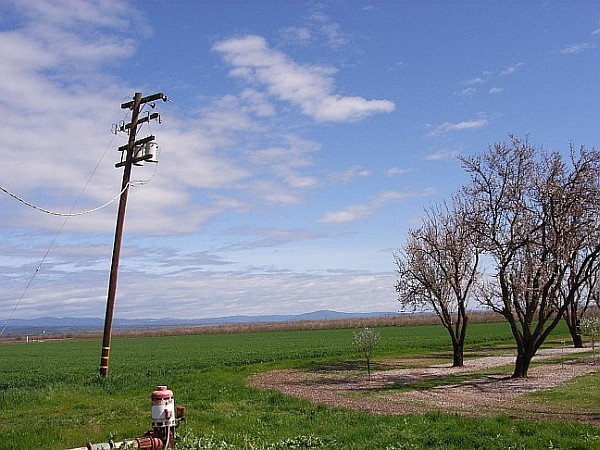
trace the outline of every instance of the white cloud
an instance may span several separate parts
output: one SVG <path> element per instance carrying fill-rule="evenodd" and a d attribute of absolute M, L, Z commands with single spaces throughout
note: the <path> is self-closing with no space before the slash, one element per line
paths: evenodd
<path fill-rule="evenodd" d="M 343 183 L 349 183 L 353 181 L 358 178 L 364 178 L 372 176 L 372 171 L 368 169 L 361 166 L 354 166 L 349 168 L 342 172 L 338 173 L 332 175 L 332 178 Z"/>
<path fill-rule="evenodd" d="M 481 75 L 476 77 L 464 80 L 459 85 L 464 86 L 460 92 L 461 95 L 470 96 L 474 95 L 477 91 L 477 86 L 487 83 L 491 76 L 493 76 L 493 73 L 488 71 L 484 71 Z"/>
<path fill-rule="evenodd" d="M 243 249 L 265 247 L 276 247 L 290 243 L 294 243 L 314 240 L 323 237 L 323 235 L 299 228 L 280 228 L 258 227 L 248 227 L 244 228 L 238 228 L 230 230 L 230 233 L 236 237 L 236 243 L 226 250 L 237 251 Z M 242 239 L 241 243 L 239 238 Z"/>
<path fill-rule="evenodd" d="M 68 5 L 49 0 L 21 1 L 16 6 L 20 8 L 32 19 L 43 19 L 40 22 L 48 23 L 62 27 L 79 28 L 83 25 L 91 25 L 123 30 L 131 25 L 127 17 L 136 12 L 132 8 L 125 3 L 117 0 L 93 0 L 85 2 L 75 2 Z"/>
<path fill-rule="evenodd" d="M 391 202 L 405 201 L 409 198 L 416 197 L 432 196 L 432 189 L 426 189 L 419 192 L 410 192 L 388 191 L 381 192 L 367 203 L 350 205 L 342 209 L 324 214 L 317 222 L 330 225 L 339 224 L 346 224 L 370 217 L 378 210 Z"/>
<path fill-rule="evenodd" d="M 318 150 L 319 146 L 313 142 L 304 140 L 296 136 L 285 134 L 277 134 L 274 138 L 277 142 L 272 145 L 249 150 L 247 158 L 251 165 L 258 168 L 258 172 L 268 176 L 274 177 L 283 182 L 283 185 L 275 186 L 262 182 L 262 186 L 269 186 L 268 198 L 272 200 L 288 198 L 291 203 L 300 203 L 299 193 L 318 187 L 320 183 L 317 178 L 303 171 L 313 166 L 312 153 Z"/>
<path fill-rule="evenodd" d="M 73 66 L 78 71 L 106 61 L 131 56 L 135 49 L 135 41 L 124 34 L 134 28 L 141 34 L 148 34 L 143 18 L 137 18 L 133 23 L 130 19 L 135 11 L 124 2 L 110 0 L 106 1 L 71 2 L 67 4 L 44 0 L 32 2 L 17 2 L 16 5 L 29 19 L 24 29 L 28 36 L 49 53 L 60 60 L 60 64 L 53 65 L 54 70 L 69 73 Z"/>
<path fill-rule="evenodd" d="M 304 44 L 309 42 L 312 38 L 312 34 L 309 28 L 305 27 L 286 27 L 279 32 L 285 40 L 297 43 Z"/>
<path fill-rule="evenodd" d="M 121 85 L 101 70 L 104 65 L 127 56 L 133 49 L 125 38 L 117 45 L 122 30 L 129 30 L 129 22 L 118 3 L 102 2 L 92 2 L 87 9 L 53 2 L 39 2 L 41 8 L 30 22 L 25 21 L 22 27 L 0 33 L 0 78 L 0 114 L 3 145 L 12 155 L 0 165 L 2 185 L 31 202 L 47 209 L 68 213 L 85 185 L 85 190 L 75 209 L 81 211 L 103 204 L 118 194 L 122 171 L 113 167 L 119 156 L 115 148 L 125 143 L 126 135 L 110 135 L 110 124 L 129 117 L 118 107 L 123 100 L 123 92 L 133 93 L 134 88 Z M 226 95 L 213 101 L 193 115 L 183 118 L 174 114 L 171 105 L 159 102 L 157 110 L 163 114 L 163 125 L 153 124 L 162 156 L 159 164 L 134 169 L 133 179 L 153 179 L 142 187 L 131 187 L 126 226 L 147 234 L 175 234 L 195 232 L 215 217 L 226 212 L 243 213 L 259 205 L 269 204 L 286 205 L 302 203 L 304 194 L 319 185 L 319 180 L 306 171 L 312 164 L 311 153 L 318 150 L 318 145 L 287 132 L 283 135 L 263 119 L 274 116 L 272 97 L 263 91 L 250 86 L 237 95 Z M 82 233 L 111 233 L 114 229 L 116 202 L 102 210 L 69 220 L 64 231 Z M 31 226 L 33 211 L 11 200 L 0 220 L 4 226 Z M 55 220 L 47 216 L 36 220 L 35 228 L 56 229 Z M 259 162 L 257 158 L 274 148 L 274 141 L 281 151 L 277 157 Z M 72 23 L 61 21 L 61 16 L 87 26 L 82 30 L 71 32 Z M 23 116 L 31 122 L 30 133 L 21 132 Z M 140 138 L 151 132 L 145 125 L 139 132 Z M 91 45 L 91 35 L 97 36 L 98 47 Z M 69 63 L 70 73 L 65 73 L 65 61 Z M 50 17 L 39 15 L 46 10 Z M 31 2 L 32 9 L 39 3 Z M 94 176 L 88 179 L 93 168 Z"/>
<path fill-rule="evenodd" d="M 338 23 L 333 21 L 322 11 L 316 11 L 311 16 L 313 25 L 324 38 L 329 47 L 334 48 L 334 49 L 347 44 L 350 42 L 350 35 L 342 31 L 341 27 Z M 319 8 L 321 5 L 317 5 Z"/>
<path fill-rule="evenodd" d="M 275 115 L 275 110 L 274 106 L 268 100 L 267 96 L 260 92 L 250 88 L 245 90 L 240 94 L 240 98 L 245 101 L 248 105 L 247 110 L 253 112 L 259 116 L 266 117 L 270 117 Z"/>
<path fill-rule="evenodd" d="M 166 276 L 143 277 L 131 267 L 123 267 L 115 312 L 115 318 L 163 317 L 168 312 L 168 317 L 188 319 L 239 315 L 298 314 L 321 309 L 332 309 L 348 312 L 381 311 L 394 310 L 396 301 L 394 290 L 394 272 L 374 273 L 333 271 L 329 273 L 307 273 L 261 268 L 246 272 L 197 270 L 189 267 L 187 271 Z M 102 275 L 98 270 L 91 273 L 79 275 L 79 283 L 64 283 L 65 278 L 54 280 L 47 278 L 43 281 L 44 288 L 33 287 L 18 309 L 16 317 L 38 317 L 50 314 L 57 317 L 103 317 L 106 301 L 105 280 L 101 283 L 93 282 L 93 288 L 89 287 L 95 276 Z M 10 312 L 8 306 L 0 305 L 0 316 L 7 317 Z"/>
<path fill-rule="evenodd" d="M 458 151 L 448 150 L 440 150 L 433 153 L 426 155 L 425 159 L 431 161 L 438 161 L 442 160 L 453 159 L 457 157 L 459 153 Z"/>
<path fill-rule="evenodd" d="M 482 84 L 486 82 L 486 79 L 482 77 L 478 77 L 470 79 L 469 79 L 464 82 L 465 85 L 470 86 L 475 85 Z"/>
<path fill-rule="evenodd" d="M 470 120 L 453 123 L 451 122 L 447 122 L 437 125 L 427 125 L 430 130 L 427 136 L 435 136 L 446 133 L 450 132 L 461 131 L 466 131 L 480 128 L 485 126 L 488 124 L 488 120 L 484 118 L 479 118 Z"/>
<path fill-rule="evenodd" d="M 402 68 L 405 64 L 403 61 L 398 61 L 392 65 L 388 70 L 389 71 L 395 71 Z"/>
<path fill-rule="evenodd" d="M 300 65 L 281 52 L 270 48 L 263 37 L 250 35 L 242 38 L 229 39 L 216 44 L 213 49 L 223 55 L 226 62 L 233 66 L 230 72 L 232 76 L 244 79 L 251 84 L 264 86 L 270 95 L 299 107 L 303 113 L 320 122 L 341 122 L 358 120 L 376 113 L 390 112 L 395 109 L 394 103 L 388 100 L 370 100 L 356 96 L 342 96 L 334 92 L 334 80 L 332 76 L 336 71 L 329 67 Z"/>
<path fill-rule="evenodd" d="M 36 2 L 19 2 L 15 6 L 27 13 L 21 27 L 0 33 L 0 79 L 0 115 L 3 119 L 0 125 L 4 148 L 11 154 L 0 166 L 0 175 L 3 185 L 35 204 L 59 212 L 68 213 L 74 205 L 78 195 L 89 180 L 90 173 L 95 174 L 93 181 L 86 189 L 85 194 L 78 202 L 77 210 L 85 210 L 106 202 L 119 192 L 119 173 L 114 170 L 113 151 L 104 159 L 109 147 L 123 144 L 106 132 L 112 122 L 118 121 L 122 114 L 118 106 L 122 96 L 122 86 L 109 77 L 105 77 L 96 69 L 104 63 L 110 63 L 133 52 L 132 41 L 128 41 L 122 31 L 128 28 L 129 21 L 125 16 L 128 10 L 115 3 L 109 17 L 104 16 L 112 4 L 105 2 L 78 3 L 74 5 L 40 1 Z M 31 211 L 12 203 L 6 208 L 12 212 L 10 222 L 16 226 L 27 226 Z M 114 215 L 109 222 L 105 210 L 97 214 L 91 231 L 114 229 Z M 55 223 L 51 220 L 37 220 L 36 227 L 53 229 Z M 27 133 L 22 131 L 24 116 L 30 123 Z M 83 223 L 86 219 L 82 218 L 68 223 Z"/>
<path fill-rule="evenodd" d="M 584 51 L 595 47 L 593 44 L 585 42 L 581 43 L 576 43 L 565 46 L 558 51 L 562 55 L 570 55 L 580 53 Z"/>
<path fill-rule="evenodd" d="M 349 206 L 341 210 L 329 212 L 320 218 L 318 222 L 325 224 L 336 224 L 351 223 L 363 218 L 367 217 L 373 214 L 374 208 L 371 204 L 358 204 Z"/>
<path fill-rule="evenodd" d="M 285 266 L 277 268 L 268 265 L 240 269 L 236 263 L 216 254 L 191 248 L 177 249 L 170 246 L 139 247 L 129 238 L 129 244 L 123 248 L 115 316 L 120 318 L 155 317 L 198 318 L 246 314 L 255 315 L 283 313 L 296 314 L 322 309 L 336 309 L 342 311 L 388 311 L 394 308 L 393 272 L 375 273 L 366 271 L 338 270 L 333 266 L 328 270 L 289 270 Z M 106 243 L 88 247 L 57 243 L 52 253 L 60 256 L 56 259 L 51 257 L 42 267 L 30 289 L 17 309 L 15 317 L 39 317 L 49 315 L 57 317 L 103 317 L 106 300 L 106 288 L 111 246 Z M 9 271 L 5 263 L 7 255 L 27 261 L 36 261 L 45 246 L 28 248 L 25 254 L 22 245 L 16 246 L 12 242 L 3 243 L 3 258 L 0 262 L 0 269 L 4 275 L 2 292 L 6 299 L 0 302 L 0 317 L 8 317 L 23 286 L 31 275 L 26 266 Z M 240 250 L 280 246 L 295 242 L 308 243 L 322 236 L 298 229 L 280 229 L 258 228 L 246 230 L 231 230 L 242 239 L 242 244 L 229 250 L 233 256 Z M 344 299 L 343 305 L 338 301 Z"/>
<path fill-rule="evenodd" d="M 351 43 L 351 38 L 350 34 L 344 32 L 340 24 L 334 21 L 324 12 L 326 4 L 315 4 L 310 8 L 312 11 L 303 26 L 296 26 L 286 27 L 280 30 L 280 35 L 286 43 L 292 43 L 300 45 L 305 45 L 309 43 L 325 45 L 331 49 L 336 50 Z"/>
<path fill-rule="evenodd" d="M 524 63 L 520 62 L 519 63 L 513 64 L 512 64 L 508 67 L 500 72 L 501 77 L 502 76 L 506 76 L 514 74 L 518 69 L 524 65 Z"/>
<path fill-rule="evenodd" d="M 499 72 L 485 71 L 479 76 L 466 80 L 461 83 L 462 86 L 466 86 L 460 93 L 463 95 L 470 96 L 476 94 L 476 86 L 485 84 L 493 80 L 498 78 L 498 76 L 508 76 L 512 75 L 520 69 L 524 64 L 523 62 L 519 62 L 510 65 L 501 71 Z M 488 93 L 495 94 L 500 92 L 500 88 L 494 87 L 488 90 Z"/>
<path fill-rule="evenodd" d="M 489 94 L 493 94 L 492 95 L 501 93 L 503 90 L 502 88 L 498 87 L 492 87 L 488 92 Z"/>
<path fill-rule="evenodd" d="M 386 176 L 389 177 L 393 177 L 411 172 L 411 170 L 409 169 L 404 169 L 396 167 L 391 167 L 393 168 L 389 168 L 386 172 Z"/>

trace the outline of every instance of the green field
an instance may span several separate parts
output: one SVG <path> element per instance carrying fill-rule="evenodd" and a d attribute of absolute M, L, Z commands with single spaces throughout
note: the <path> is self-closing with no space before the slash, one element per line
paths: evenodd
<path fill-rule="evenodd" d="M 156 337 L 113 338 L 109 377 L 106 381 L 97 376 L 100 352 L 100 340 L 70 340 L 0 345 L 0 449 L 64 449 L 83 446 L 88 442 L 129 439 L 143 434 L 150 426 L 150 394 L 157 385 L 167 385 L 174 391 L 176 404 L 187 406 L 187 421 L 179 430 L 182 436 L 176 448 L 251 449 L 306 448 L 380 449 L 452 448 L 509 449 L 557 448 L 582 449 L 600 448 L 600 429 L 568 422 L 538 423 L 506 417 L 469 418 L 437 412 L 422 415 L 378 416 L 319 405 L 273 392 L 246 388 L 246 378 L 253 373 L 277 368 L 302 367 L 332 362 L 363 366 L 351 346 L 354 329 L 311 330 L 191 335 Z M 383 362 L 388 358 L 428 356 L 434 360 L 451 361 L 446 332 L 438 325 L 378 327 L 382 339 L 375 353 L 375 362 Z M 473 323 L 470 328 L 467 346 L 471 354 L 495 348 L 497 352 L 511 350 L 512 339 L 506 323 Z M 596 387 L 600 379 L 596 373 L 538 397 L 556 408 L 565 400 L 573 403 L 600 402 Z M 564 329 L 560 329 L 551 337 L 555 344 L 568 337 Z"/>

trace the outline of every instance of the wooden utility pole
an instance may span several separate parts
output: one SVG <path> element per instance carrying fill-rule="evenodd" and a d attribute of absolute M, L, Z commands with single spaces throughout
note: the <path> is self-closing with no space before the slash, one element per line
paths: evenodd
<path fill-rule="evenodd" d="M 136 155 L 135 150 L 141 146 L 154 140 L 154 135 L 149 137 L 136 141 L 137 128 L 139 124 L 158 118 L 157 112 L 141 119 L 139 117 L 141 105 L 159 99 L 167 102 L 167 97 L 161 93 L 142 98 L 142 93 L 136 92 L 132 101 L 121 104 L 121 109 L 132 109 L 131 123 L 120 126 L 120 131 L 125 131 L 129 133 L 128 144 L 119 148 L 120 151 L 125 152 L 125 158 L 115 167 L 124 167 L 116 226 L 110 274 L 101 354 L 100 375 L 105 379 L 108 374 L 112 325 L 117 285 L 118 271 L 125 214 L 132 168 L 133 164 L 152 159 L 156 155 L 146 154 Z"/>

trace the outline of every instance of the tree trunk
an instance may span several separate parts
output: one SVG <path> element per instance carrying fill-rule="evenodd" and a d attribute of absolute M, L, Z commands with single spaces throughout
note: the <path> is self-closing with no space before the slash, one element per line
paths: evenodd
<path fill-rule="evenodd" d="M 563 314 L 573 341 L 573 346 L 576 348 L 583 348 L 583 342 L 582 337 L 580 331 L 580 321 L 577 313 L 576 304 L 572 303 L 570 307 L 566 309 L 564 314 Z"/>
<path fill-rule="evenodd" d="M 572 336 L 573 344 L 575 348 L 583 348 L 584 346 L 582 337 L 580 333 L 573 333 Z"/>
<path fill-rule="evenodd" d="M 528 374 L 528 370 L 532 359 L 534 355 L 534 352 L 527 351 L 523 351 L 518 353 L 515 364 L 515 368 L 513 373 L 512 378 L 527 378 Z"/>
<path fill-rule="evenodd" d="M 464 363 L 464 351 L 463 346 L 458 343 L 453 343 L 453 367 L 463 367 Z"/>

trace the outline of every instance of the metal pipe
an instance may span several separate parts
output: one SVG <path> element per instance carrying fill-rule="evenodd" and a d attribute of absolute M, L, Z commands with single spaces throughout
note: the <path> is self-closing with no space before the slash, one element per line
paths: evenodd
<path fill-rule="evenodd" d="M 90 443 L 85 447 L 81 447 L 69 449 L 70 450 L 109 450 L 113 449 L 126 448 L 129 446 L 134 446 L 134 448 L 141 450 L 163 450 L 163 443 L 159 438 L 149 437 L 141 437 L 137 438 L 118 442 L 111 441 L 103 443 Z"/>

